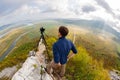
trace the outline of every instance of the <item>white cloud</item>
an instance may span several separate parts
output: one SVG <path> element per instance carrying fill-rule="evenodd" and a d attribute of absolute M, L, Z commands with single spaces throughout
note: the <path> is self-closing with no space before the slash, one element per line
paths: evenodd
<path fill-rule="evenodd" d="M 102 1 L 96 0 L 36 0 L 32 1 L 28 0 L 22 1 L 24 0 L 11 0 L 11 2 L 8 0 L 4 0 L 4 2 L 11 3 L 11 4 L 15 4 L 15 3 L 20 5 L 17 9 L 12 12 L 13 13 L 7 14 L 7 15 L 0 18 L 0 24 L 6 24 L 8 21 L 8 23 L 21 20 L 29 20 L 36 19 L 53 18 L 73 18 L 84 19 L 88 19 L 90 20 L 95 19 L 93 20 L 99 19 L 103 20 L 107 23 L 112 25 L 112 23 L 115 30 L 116 28 L 118 32 L 119 31 L 120 21 L 120 9 L 117 7 L 112 7 L 116 5 L 115 4 L 113 5 L 111 4 L 115 2 L 111 0 L 110 1 L 109 3 L 109 0 L 100 0 Z M 102 4 L 103 3 L 105 4 Z"/>
<path fill-rule="evenodd" d="M 31 15 L 37 14 L 40 13 L 40 9 L 37 7 L 32 7 L 27 5 L 23 5 L 23 6 L 16 10 L 12 13 L 11 14 L 11 15 L 16 16 L 21 16 L 25 17 Z M 10 16 L 10 15 L 9 14 L 9 16 Z"/>
<path fill-rule="evenodd" d="M 111 8 L 117 10 L 115 9 L 120 9 L 120 1 L 118 0 L 105 0 L 110 6 Z"/>
<path fill-rule="evenodd" d="M 26 5 L 21 6 L 19 9 L 17 9 L 13 12 L 8 15 L 4 16 L 0 19 L 0 24 L 7 24 L 12 23 L 23 20 L 27 20 L 31 19 L 29 20 L 37 18 L 40 14 L 40 9 L 37 7 L 33 7 Z"/>

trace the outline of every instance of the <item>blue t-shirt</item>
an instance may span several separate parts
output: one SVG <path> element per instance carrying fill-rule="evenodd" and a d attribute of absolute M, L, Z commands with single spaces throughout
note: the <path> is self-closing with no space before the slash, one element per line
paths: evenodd
<path fill-rule="evenodd" d="M 76 54 L 77 52 L 77 51 L 73 43 L 69 40 L 64 37 L 61 37 L 61 39 L 60 37 L 58 41 L 54 43 L 53 47 L 53 51 L 54 61 L 55 63 L 59 63 L 60 61 L 61 64 L 65 64 L 67 61 L 67 57 L 71 49 L 72 51 L 72 52 Z"/>

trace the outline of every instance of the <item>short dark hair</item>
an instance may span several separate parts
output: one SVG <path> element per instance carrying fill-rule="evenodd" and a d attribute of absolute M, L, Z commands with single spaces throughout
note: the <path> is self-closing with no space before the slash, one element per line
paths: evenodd
<path fill-rule="evenodd" d="M 64 37 L 67 36 L 67 35 L 69 32 L 68 28 L 64 26 L 60 26 L 59 29 L 60 34 Z"/>

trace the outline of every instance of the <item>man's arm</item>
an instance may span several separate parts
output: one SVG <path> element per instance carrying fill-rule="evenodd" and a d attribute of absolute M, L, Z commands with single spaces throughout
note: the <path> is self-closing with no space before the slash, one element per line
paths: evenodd
<path fill-rule="evenodd" d="M 69 58 L 66 60 L 69 60 L 71 58 L 76 54 L 74 53 L 70 53 L 67 58 Z"/>
<path fill-rule="evenodd" d="M 73 43 L 71 41 L 71 44 L 72 48 L 71 46 L 72 54 L 71 52 L 68 56 L 68 60 L 74 56 L 77 52 L 77 51 Z"/>

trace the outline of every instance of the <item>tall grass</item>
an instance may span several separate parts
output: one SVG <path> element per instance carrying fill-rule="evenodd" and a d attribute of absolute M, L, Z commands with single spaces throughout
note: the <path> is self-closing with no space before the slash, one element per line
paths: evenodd
<path fill-rule="evenodd" d="M 34 50 L 37 48 L 36 45 L 36 44 L 38 40 L 34 39 L 30 42 L 24 43 L 24 44 L 19 46 L 19 47 L 14 49 L 12 52 L 13 53 L 9 53 L 11 54 L 7 57 L 1 62 L 0 63 L 0 71 L 7 67 L 11 67 L 15 65 L 17 65 L 24 62 L 27 57 L 27 56 L 29 52 L 29 51 Z"/>

